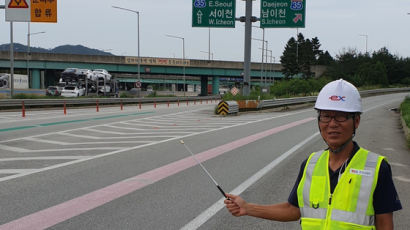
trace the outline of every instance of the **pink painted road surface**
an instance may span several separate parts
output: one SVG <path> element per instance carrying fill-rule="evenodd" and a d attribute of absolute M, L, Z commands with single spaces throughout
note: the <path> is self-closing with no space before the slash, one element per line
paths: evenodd
<path fill-rule="evenodd" d="M 196 165 L 196 161 L 191 156 L 150 171 L 144 173 L 128 179 L 111 185 L 96 191 L 92 192 L 57 205 L 20 218 L 0 226 L 0 230 L 38 230 L 47 228 L 81 214 L 119 198 L 184 170 Z M 246 137 L 237 140 L 211 149 L 200 153 L 196 154 L 198 161 L 203 162 L 263 138 L 291 128 L 314 120 L 315 118 L 311 117 L 268 130 Z"/>

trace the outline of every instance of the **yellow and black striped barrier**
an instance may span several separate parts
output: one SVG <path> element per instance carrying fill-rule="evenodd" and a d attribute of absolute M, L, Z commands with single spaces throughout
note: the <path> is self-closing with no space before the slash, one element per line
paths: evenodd
<path fill-rule="evenodd" d="M 217 114 L 222 115 L 235 114 L 239 112 L 239 106 L 237 102 L 235 101 L 222 101 L 218 104 L 217 109 Z"/>

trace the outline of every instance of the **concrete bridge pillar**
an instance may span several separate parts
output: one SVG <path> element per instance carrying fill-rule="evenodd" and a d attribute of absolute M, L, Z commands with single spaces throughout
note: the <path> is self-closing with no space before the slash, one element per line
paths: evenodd
<path fill-rule="evenodd" d="M 212 79 L 212 94 L 215 95 L 219 94 L 219 77 L 215 76 Z"/>
<path fill-rule="evenodd" d="M 207 96 L 208 94 L 208 77 L 206 76 L 202 76 L 200 77 L 201 81 L 201 96 Z"/>
<path fill-rule="evenodd" d="M 40 70 L 38 69 L 32 69 L 31 72 L 32 83 L 31 84 L 33 89 L 40 89 L 41 87 L 41 77 Z"/>

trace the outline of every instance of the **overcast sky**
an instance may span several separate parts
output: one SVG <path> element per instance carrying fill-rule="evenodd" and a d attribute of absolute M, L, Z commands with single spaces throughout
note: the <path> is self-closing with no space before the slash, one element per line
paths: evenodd
<path fill-rule="evenodd" d="M 31 47 L 53 48 L 60 45 L 75 45 L 79 44 L 89 47 L 107 51 L 116 55 L 137 56 L 137 14 L 112 8 L 113 5 L 140 11 L 140 47 L 141 56 L 150 57 L 159 57 L 182 58 L 182 44 L 181 40 L 169 38 L 165 34 L 180 36 L 185 38 L 185 46 L 186 58 L 193 59 L 208 59 L 208 41 L 208 28 L 192 28 L 192 0 L 58 0 L 58 23 L 31 23 L 31 33 L 46 31 L 45 34 L 32 35 L 31 40 Z M 366 46 L 365 37 L 360 35 L 368 35 L 368 51 L 372 52 L 385 46 L 394 54 L 403 57 L 410 57 L 410 0 L 308 0 L 306 10 L 306 27 L 298 30 L 307 38 L 318 37 L 323 50 L 328 50 L 333 57 L 344 50 L 352 48 L 364 53 Z M 243 61 L 244 51 L 244 23 L 236 22 L 235 28 L 211 28 L 211 50 L 216 60 Z M 296 35 L 296 29 L 265 29 L 265 37 L 277 61 L 282 54 L 285 45 L 289 38 Z M 10 30 L 9 23 L 5 21 L 5 11 L 0 9 L 0 44 L 10 43 Z M 23 44 L 27 44 L 27 23 L 14 23 L 14 41 Z M 261 62 L 261 42 L 254 40 L 252 44 L 252 61 Z M 236 0 L 236 17 L 245 16 L 245 2 L 241 0 Z M 253 6 L 253 15 L 260 17 L 260 0 L 255 0 Z M 258 28 L 253 28 L 252 37 L 262 40 L 262 30 Z M 0 0 L 0 5 L 5 5 L 5 0 Z M 255 22 L 254 26 L 259 26 L 259 22 Z"/>

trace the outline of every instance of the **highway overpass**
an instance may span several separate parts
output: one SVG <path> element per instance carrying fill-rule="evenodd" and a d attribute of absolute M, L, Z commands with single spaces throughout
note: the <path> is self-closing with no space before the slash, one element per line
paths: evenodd
<path fill-rule="evenodd" d="M 143 88 L 150 84 L 181 91 L 184 84 L 183 74 L 185 66 L 185 84 L 196 90 L 201 89 L 201 92 L 208 92 L 208 85 L 212 85 L 212 94 L 217 94 L 220 85 L 232 85 L 242 83 L 243 62 L 188 59 L 183 60 L 174 58 L 148 57 L 141 57 L 140 70 Z M 108 70 L 119 81 L 122 88 L 127 89 L 132 88 L 137 80 L 138 66 L 138 57 L 120 56 L 105 56 L 64 54 L 34 53 L 28 54 L 24 52 L 15 52 L 14 56 L 14 60 L 15 73 L 22 74 L 26 74 L 29 68 L 30 74 L 30 87 L 36 89 L 40 89 L 57 83 L 63 70 L 67 68 L 102 69 Z M 262 82 L 270 83 L 285 76 L 281 72 L 281 64 L 270 64 L 252 63 L 251 68 L 251 75 L 252 85 L 258 85 Z M 10 55 L 8 51 L 0 51 L 0 72 L 9 72 L 10 66 Z M 320 76 L 326 68 L 322 66 L 314 66 L 312 69 L 316 76 Z M 262 79 L 261 68 L 267 70 Z"/>

